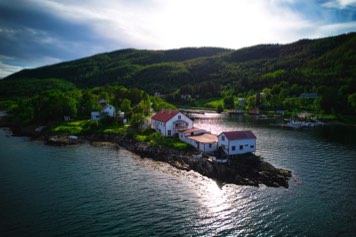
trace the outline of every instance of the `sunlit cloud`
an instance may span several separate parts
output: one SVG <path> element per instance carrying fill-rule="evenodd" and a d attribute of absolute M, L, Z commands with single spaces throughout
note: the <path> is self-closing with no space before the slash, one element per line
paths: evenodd
<path fill-rule="evenodd" d="M 238 48 L 259 43 L 279 42 L 283 43 L 296 40 L 303 28 L 308 27 L 311 23 L 304 19 L 302 15 L 282 6 L 281 3 L 290 3 L 294 1 L 275 1 L 243 0 L 239 1 L 227 0 L 220 1 L 212 0 L 179 0 L 165 1 L 151 0 L 142 5 L 138 4 L 127 4 L 123 1 L 106 1 L 102 4 L 92 1 L 87 4 L 85 8 L 77 3 L 73 2 L 47 2 L 35 1 L 39 4 L 46 4 L 45 9 L 50 10 L 60 18 L 78 22 L 89 22 L 95 33 L 114 42 L 123 43 L 129 47 L 144 48 L 175 48 L 193 46 L 216 46 L 232 48 Z"/>

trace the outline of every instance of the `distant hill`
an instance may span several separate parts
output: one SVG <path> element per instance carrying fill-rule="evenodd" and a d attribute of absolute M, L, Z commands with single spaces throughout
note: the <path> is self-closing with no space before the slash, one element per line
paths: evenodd
<path fill-rule="evenodd" d="M 202 97 L 210 97 L 218 95 L 224 87 L 230 87 L 236 92 L 253 90 L 258 91 L 266 87 L 272 87 L 283 82 L 290 86 L 295 84 L 300 86 L 303 91 L 315 91 L 317 87 L 323 86 L 336 88 L 345 87 L 346 94 L 354 93 L 356 89 L 356 32 L 333 37 L 311 40 L 301 40 L 294 43 L 283 45 L 276 44 L 270 45 L 261 45 L 235 50 L 219 48 L 187 48 L 162 51 L 126 49 L 108 53 L 104 53 L 81 59 L 33 69 L 26 69 L 11 75 L 3 80 L 7 81 L 24 78 L 31 79 L 41 79 L 56 78 L 71 82 L 80 88 L 87 88 L 116 83 L 130 87 L 138 87 L 152 94 L 156 92 L 163 94 L 168 94 L 180 89 L 181 93 L 193 93 L 198 94 Z"/>

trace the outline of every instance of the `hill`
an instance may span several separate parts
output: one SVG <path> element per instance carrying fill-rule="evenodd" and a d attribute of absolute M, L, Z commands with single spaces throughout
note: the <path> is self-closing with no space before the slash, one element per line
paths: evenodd
<path fill-rule="evenodd" d="M 25 78 L 30 79 L 39 79 L 56 78 L 70 82 L 80 88 L 90 88 L 96 86 L 116 84 L 143 89 L 149 93 L 171 94 L 171 101 L 182 94 L 189 94 L 200 99 L 224 96 L 227 94 L 248 96 L 269 87 L 273 94 L 280 94 L 283 89 L 287 90 L 285 97 L 294 97 L 303 92 L 312 92 L 320 94 L 336 94 L 342 102 L 333 105 L 334 108 L 345 107 L 342 103 L 348 103 L 348 97 L 356 92 L 356 32 L 332 37 L 310 40 L 305 39 L 289 44 L 259 45 L 236 50 L 217 48 L 188 48 L 162 51 L 126 49 L 97 55 L 73 61 L 56 64 L 35 69 L 27 69 L 11 75 L 3 80 L 6 81 Z M 334 103 L 329 101 L 324 103 Z"/>

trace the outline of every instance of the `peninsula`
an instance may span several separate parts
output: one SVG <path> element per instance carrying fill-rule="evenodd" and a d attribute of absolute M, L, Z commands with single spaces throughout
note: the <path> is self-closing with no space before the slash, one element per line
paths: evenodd
<path fill-rule="evenodd" d="M 261 157 L 257 156 L 250 152 L 236 156 L 232 159 L 227 159 L 226 162 L 217 162 L 213 160 L 214 157 L 188 144 L 184 149 L 178 149 L 170 144 L 172 143 L 181 145 L 186 143 L 179 142 L 177 138 L 165 138 L 150 128 L 147 129 L 139 135 L 135 129 L 121 134 L 111 134 L 89 133 L 78 136 L 71 136 L 65 135 L 59 131 L 56 132 L 52 129 L 29 127 L 18 127 L 2 121 L 1 126 L 10 126 L 15 135 L 25 135 L 30 136 L 36 139 L 43 139 L 49 145 L 61 146 L 79 144 L 85 140 L 91 143 L 104 142 L 109 142 L 128 150 L 142 157 L 165 162 L 178 169 L 188 171 L 192 170 L 223 184 L 228 183 L 254 186 L 265 185 L 271 187 L 282 187 L 289 188 L 288 182 L 291 176 L 291 171 L 274 167 L 274 166 L 267 162 Z M 148 138 L 143 139 L 144 135 Z M 217 152 L 213 155 L 218 156 Z M 72 124 L 77 122 L 68 122 Z M 221 161 L 225 160 L 220 157 Z"/>

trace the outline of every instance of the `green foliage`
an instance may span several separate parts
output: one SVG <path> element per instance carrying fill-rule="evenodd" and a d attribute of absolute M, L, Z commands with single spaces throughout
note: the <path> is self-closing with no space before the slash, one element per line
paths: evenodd
<path fill-rule="evenodd" d="M 126 113 L 131 111 L 132 110 L 131 105 L 131 101 L 128 99 L 123 99 L 123 100 L 120 107 L 122 109 L 120 110 Z"/>
<path fill-rule="evenodd" d="M 249 106 L 256 105 L 269 109 L 275 107 L 283 107 L 283 101 L 289 98 L 299 97 L 300 92 L 321 92 L 318 101 L 310 103 L 315 105 L 315 109 L 327 113 L 353 113 L 354 109 L 348 101 L 348 96 L 355 93 L 356 67 L 356 32 L 332 37 L 313 40 L 301 40 L 297 42 L 285 45 L 261 45 L 235 50 L 231 50 L 212 48 L 192 48 L 163 51 L 137 50 L 129 49 L 106 53 L 74 61 L 18 72 L 1 81 L 0 86 L 0 95 L 5 98 L 16 96 L 30 97 L 46 89 L 58 88 L 63 92 L 71 89 L 74 84 L 80 88 L 118 84 L 132 88 L 136 87 L 144 90 L 152 95 L 156 92 L 166 96 L 169 102 L 182 103 L 194 106 L 202 99 L 233 96 L 249 97 L 266 88 L 270 89 L 270 97 L 262 98 L 257 96 L 256 101 L 251 100 Z M 132 108 L 142 101 L 145 95 L 139 90 L 125 89 L 117 87 L 111 89 L 116 90 L 116 94 L 111 91 L 107 91 L 110 102 L 119 107 L 125 98 L 130 100 Z M 335 88 L 334 94 L 337 98 L 332 100 L 328 91 L 319 87 Z M 152 100 L 156 111 L 166 106 Z M 60 78 L 66 81 L 46 81 L 52 77 Z M 181 98 L 181 95 L 190 95 L 189 99 Z M 85 105 L 83 110 L 87 110 L 91 105 Z M 98 96 L 102 94 L 91 91 Z M 26 83 L 34 84 L 26 87 Z M 37 78 L 35 79 L 21 79 L 23 78 Z M 69 82 L 73 84 L 64 84 Z"/>
<path fill-rule="evenodd" d="M 234 97 L 232 96 L 227 96 L 229 97 L 225 97 L 223 103 L 224 101 L 224 107 L 227 109 L 233 109 L 235 108 Z"/>
<path fill-rule="evenodd" d="M 101 111 L 102 109 L 98 102 L 102 98 L 106 98 L 107 102 L 114 101 L 121 101 L 121 108 L 127 118 L 134 116 L 133 122 L 135 127 L 140 122 L 138 118 L 150 114 L 151 106 L 151 99 L 147 93 L 137 89 L 128 89 L 116 86 L 107 86 L 103 87 L 97 87 L 90 89 L 75 89 L 66 91 L 54 90 L 47 90 L 40 92 L 32 97 L 28 98 L 19 98 L 16 100 L 8 100 L 1 103 L 6 106 L 12 115 L 14 123 L 21 124 L 32 124 L 30 123 L 44 124 L 55 121 L 63 121 L 65 116 L 68 116 L 72 119 L 80 118 L 83 119 L 89 119 L 92 111 Z M 121 123 L 121 120 L 117 120 L 102 113 L 101 123 L 104 125 L 109 125 Z M 163 106 L 170 108 L 175 108 L 163 100 L 155 98 L 156 107 Z M 131 99 L 135 101 L 135 106 L 131 109 Z"/>
<path fill-rule="evenodd" d="M 183 150 L 187 150 L 192 149 L 192 146 L 179 140 L 178 138 L 174 137 L 163 137 L 160 133 L 156 132 L 153 132 L 153 133 L 147 136 L 141 136 L 135 137 L 143 141 L 148 142 L 150 146 L 154 147 L 161 146 L 167 147 L 175 149 Z M 142 139 L 145 138 L 145 140 Z"/>
<path fill-rule="evenodd" d="M 96 133 L 99 134 L 105 134 L 116 135 L 123 136 L 127 135 L 127 128 L 123 126 L 113 125 L 109 126 L 106 126 L 97 130 Z"/>
<path fill-rule="evenodd" d="M 222 113 L 224 110 L 224 108 L 220 103 L 217 108 L 217 113 Z"/>
<path fill-rule="evenodd" d="M 140 128 L 144 123 L 145 118 L 143 114 L 141 113 L 137 113 L 133 114 L 130 121 L 130 125 L 134 128 Z"/>
<path fill-rule="evenodd" d="M 51 91 L 47 91 L 35 96 L 31 99 L 31 104 L 27 105 L 33 108 L 34 112 L 34 121 L 39 122 L 47 122 L 54 121 L 63 120 L 64 116 L 74 117 L 77 115 L 78 101 L 67 93 L 63 93 L 56 90 Z M 22 111 L 17 111 L 20 113 Z"/>
<path fill-rule="evenodd" d="M 152 107 L 154 110 L 155 111 L 159 111 L 163 109 L 175 109 L 177 108 L 173 105 L 168 103 L 159 97 L 157 96 L 155 96 L 151 98 L 152 103 Z"/>
<path fill-rule="evenodd" d="M 284 69 L 281 69 L 277 70 L 273 72 L 267 73 L 262 76 L 262 78 L 267 79 L 274 79 L 279 77 L 285 73 L 285 70 Z"/>
<path fill-rule="evenodd" d="M 219 106 L 223 108 L 224 106 L 224 101 L 221 97 L 220 99 L 213 100 L 205 104 L 206 107 L 217 109 Z"/>
<path fill-rule="evenodd" d="M 0 80 L 0 98 L 28 97 L 33 96 L 43 91 L 47 90 L 51 90 L 53 89 L 61 91 L 67 91 L 75 89 L 75 85 L 72 83 L 64 80 L 56 79 L 43 79 L 17 78 L 19 79 L 4 80 Z"/>
<path fill-rule="evenodd" d="M 53 126 L 50 130 L 52 132 L 68 135 L 81 135 L 86 134 L 90 132 L 98 126 L 97 121 L 85 120 L 76 120 L 78 121 L 65 122 L 59 123 Z"/>
<path fill-rule="evenodd" d="M 353 110 L 354 113 L 356 113 L 356 93 L 354 93 L 348 96 L 348 102 Z"/>
<path fill-rule="evenodd" d="M 7 99 L 9 100 L 0 100 L 0 110 L 10 111 L 16 108 L 17 104 L 15 100 L 11 100 Z"/>

